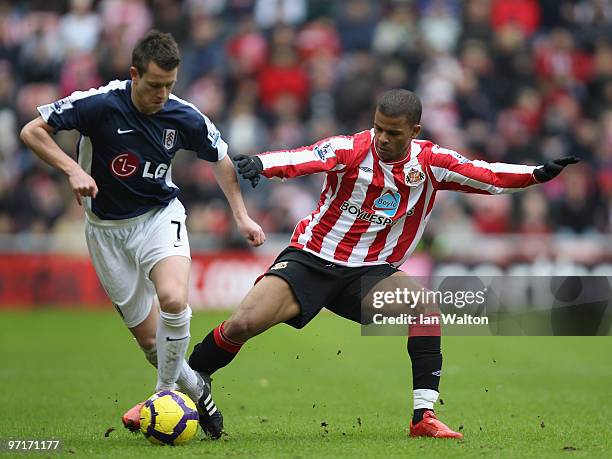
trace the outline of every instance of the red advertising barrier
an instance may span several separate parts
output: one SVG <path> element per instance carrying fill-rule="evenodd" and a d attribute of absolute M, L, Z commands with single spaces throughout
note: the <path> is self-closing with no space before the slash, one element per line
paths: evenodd
<path fill-rule="evenodd" d="M 190 305 L 195 309 L 202 309 L 235 308 L 244 297 L 258 277 L 265 272 L 274 260 L 275 256 L 268 256 L 254 255 L 249 252 L 222 252 L 215 254 L 195 254 L 192 258 L 192 266 L 190 278 Z"/>
<path fill-rule="evenodd" d="M 108 307 L 110 302 L 98 280 L 90 260 L 86 257 L 78 257 L 54 254 L 0 254 L 0 309 L 15 308 L 30 308 L 52 305 L 87 307 Z M 248 291 L 257 277 L 264 272 L 273 260 L 272 256 L 253 255 L 249 252 L 236 251 L 192 255 L 190 303 L 194 309 L 211 308 L 234 308 Z"/>
<path fill-rule="evenodd" d="M 13 307 L 35 307 L 49 305 L 84 305 L 109 304 L 105 293 L 98 280 L 92 265 L 88 258 L 50 254 L 1 254 L 0 259 L 0 308 Z"/>
<path fill-rule="evenodd" d="M 428 252 L 415 252 L 401 268 L 409 274 L 417 277 L 478 274 L 491 276 L 500 275 L 528 276 L 583 275 L 612 276 L 612 241 L 609 237 L 561 238 L 556 241 L 553 237 L 535 238 L 506 237 L 488 238 L 481 237 L 476 241 L 453 244 L 453 250 L 434 261 Z M 53 306 L 72 307 L 109 307 L 110 302 L 99 282 L 89 258 L 85 255 L 73 256 L 54 253 L 37 254 L 31 253 L 0 253 L 0 309 Z M 193 309 L 206 309 L 235 308 L 251 287 L 255 279 L 270 266 L 276 254 L 258 251 L 238 251 L 193 252 L 190 282 L 190 304 Z"/>

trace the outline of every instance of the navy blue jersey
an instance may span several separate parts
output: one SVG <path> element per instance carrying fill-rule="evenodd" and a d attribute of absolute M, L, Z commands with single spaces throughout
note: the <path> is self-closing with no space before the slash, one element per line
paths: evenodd
<path fill-rule="evenodd" d="M 125 219 L 140 215 L 153 208 L 165 206 L 178 195 L 179 189 L 171 180 L 171 162 L 178 149 L 194 150 L 199 158 L 213 162 L 223 159 L 227 153 L 227 146 L 214 124 L 193 105 L 171 94 L 169 99 L 160 111 L 151 115 L 141 114 L 131 101 L 131 81 L 115 81 L 100 88 L 74 92 L 70 96 L 50 104 L 38 107 L 41 116 L 55 131 L 77 129 L 81 134 L 78 147 L 78 161 L 82 168 L 93 177 L 98 186 L 99 192 L 95 199 L 86 198 L 87 207 L 100 219 L 109 220 Z"/>

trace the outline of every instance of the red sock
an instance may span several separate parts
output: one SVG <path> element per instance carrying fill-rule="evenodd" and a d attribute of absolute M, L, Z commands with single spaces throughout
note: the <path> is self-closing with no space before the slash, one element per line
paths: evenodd
<path fill-rule="evenodd" d="M 440 315 L 439 313 L 434 313 L 430 314 L 415 315 L 417 323 L 409 325 L 408 330 L 409 337 L 424 336 L 441 336 Z M 422 316 L 423 320 L 420 320 Z"/>
<path fill-rule="evenodd" d="M 200 343 L 195 346 L 193 351 L 189 358 L 189 365 L 195 370 L 210 376 L 219 369 L 226 366 L 232 361 L 239 351 L 243 343 L 238 343 L 227 338 L 224 332 L 224 323 L 222 323 L 212 330 Z"/>
<path fill-rule="evenodd" d="M 221 348 L 229 352 L 236 354 L 240 349 L 243 343 L 239 343 L 228 338 L 225 333 L 224 326 L 224 322 L 223 322 L 213 330 L 215 343 Z"/>

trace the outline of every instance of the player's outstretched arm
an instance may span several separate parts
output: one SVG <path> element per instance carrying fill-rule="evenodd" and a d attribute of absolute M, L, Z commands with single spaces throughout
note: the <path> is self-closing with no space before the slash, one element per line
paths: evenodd
<path fill-rule="evenodd" d="M 306 175 L 324 172 L 331 173 L 344 169 L 351 158 L 354 151 L 353 147 L 355 136 L 333 136 L 319 141 L 312 145 L 289 150 L 270 151 L 251 156 L 237 154 L 234 158 L 239 174 L 245 179 L 250 181 L 253 188 L 259 183 L 260 177 L 288 179 Z M 365 138 L 365 133 L 361 136 Z"/>
<path fill-rule="evenodd" d="M 224 158 L 212 164 L 213 168 L 214 174 L 231 207 L 235 221 L 240 232 L 252 246 L 259 246 L 265 242 L 265 235 L 261 227 L 249 217 L 244 203 L 234 168 L 231 161 L 227 155 Z"/>
<path fill-rule="evenodd" d="M 434 144 L 429 157 L 429 167 L 434 180 L 434 186 L 438 189 L 459 191 L 468 193 L 493 194 L 512 193 L 527 187 L 550 180 L 560 173 L 562 169 L 568 165 L 579 161 L 573 157 L 567 157 L 554 160 L 540 166 L 530 166 L 518 164 L 500 163 L 491 163 L 480 160 L 470 160 L 454 151 L 442 148 Z"/>
<path fill-rule="evenodd" d="M 82 197 L 89 196 L 95 198 L 98 192 L 97 186 L 93 178 L 82 169 L 75 161 L 62 151 L 53 139 L 51 135 L 53 130 L 41 117 L 37 117 L 24 126 L 20 134 L 21 139 L 26 145 L 30 149 L 40 158 L 48 164 L 64 173 L 67 177 L 72 188 L 78 203 L 82 204 Z"/>

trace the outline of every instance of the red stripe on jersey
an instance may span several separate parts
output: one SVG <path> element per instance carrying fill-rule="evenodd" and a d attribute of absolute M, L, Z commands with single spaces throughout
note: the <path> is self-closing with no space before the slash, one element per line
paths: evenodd
<path fill-rule="evenodd" d="M 291 238 L 290 245 L 295 247 L 302 248 L 302 243 L 301 245 L 298 241 L 299 238 L 304 232 L 312 218 L 312 217 L 301 220 L 296 227 Z M 320 211 L 318 207 L 317 212 Z"/>
<path fill-rule="evenodd" d="M 371 225 L 371 222 L 362 220 L 356 217 L 350 229 L 344 235 L 342 239 L 336 248 L 334 258 L 340 261 L 347 262 L 354 248 L 360 240 L 362 235 L 366 232 Z M 377 160 L 373 163 L 372 181 L 368 187 L 361 208 L 369 212 L 371 211 L 375 199 L 379 197 L 384 187 L 384 173 Z"/>
<path fill-rule="evenodd" d="M 311 161 L 289 166 L 287 165 L 274 166 L 267 168 L 262 175 L 269 177 L 293 177 L 321 172 L 335 167 L 336 163 L 336 158 L 331 158 L 324 162 L 324 163 L 318 160 Z"/>
<path fill-rule="evenodd" d="M 497 178 L 501 180 L 503 184 L 503 188 L 523 188 L 534 184 L 538 182 L 534 179 L 533 174 L 507 173 L 509 172 L 496 172 Z"/>
<path fill-rule="evenodd" d="M 402 233 L 398 240 L 394 249 L 386 260 L 389 263 L 399 262 L 403 258 L 418 232 L 419 228 L 422 223 L 426 198 L 429 187 L 433 186 L 426 180 L 423 184 L 423 189 L 415 206 L 413 215 L 406 217 Z M 424 158 L 418 156 L 419 164 L 423 165 Z"/>
<path fill-rule="evenodd" d="M 386 261 L 389 263 L 394 263 L 400 261 L 403 257 L 412 243 L 420 226 L 424 211 L 424 207 L 426 194 L 431 184 L 425 181 L 422 193 L 415 207 L 415 210 L 412 216 L 406 216 L 406 221 L 404 225 L 403 231 L 393 251 Z"/>
<path fill-rule="evenodd" d="M 310 216 L 299 222 L 294 231 L 291 239 L 290 246 L 302 249 L 305 245 L 299 242 L 299 237 L 304 234 L 309 225 L 320 212 L 321 208 L 328 198 L 327 195 L 329 192 L 329 200 L 334 195 L 337 189 L 339 181 L 338 180 L 338 174 L 334 173 L 328 173 L 326 177 L 326 187 L 322 190 L 317 208 Z"/>
<path fill-rule="evenodd" d="M 471 162 L 462 162 L 452 155 L 440 152 L 434 153 L 430 151 L 430 166 L 437 167 L 451 171 L 462 176 L 482 183 L 488 185 L 503 189 L 512 188 L 524 188 L 536 183 L 532 173 L 494 171 L 488 167 L 480 166 Z M 439 186 L 444 189 L 451 189 L 455 190 L 457 188 L 450 188 L 450 184 L 457 183 L 452 181 L 441 181 Z M 460 189 L 460 191 L 473 191 L 482 193 L 479 189 L 469 185 L 463 185 L 469 189 Z M 494 164 L 490 166 L 494 169 Z"/>
<path fill-rule="evenodd" d="M 364 261 L 369 262 L 378 260 L 380 253 L 384 248 L 386 244 L 386 240 L 391 229 L 391 226 L 388 226 L 378 232 L 372 244 L 369 248 L 368 253 Z M 393 167 L 392 171 L 395 184 L 398 190 L 400 190 L 405 187 L 404 179 L 405 181 L 404 172 L 404 163 Z M 406 212 L 410 195 L 410 191 L 409 190 L 400 202 L 396 215 L 401 216 Z"/>
<path fill-rule="evenodd" d="M 344 201 L 348 200 L 353 193 L 359 170 L 358 168 L 354 168 L 345 173 L 339 180 L 339 185 L 340 189 L 336 197 L 319 222 L 312 228 L 312 236 L 306 245 L 308 249 L 318 253 L 321 249 L 324 237 L 331 231 L 341 215 L 340 207 Z"/>
<path fill-rule="evenodd" d="M 320 202 L 324 202 L 325 201 L 326 193 L 327 190 L 331 190 L 330 198 L 332 196 L 333 196 L 337 189 L 339 182 L 339 178 L 337 173 L 328 173 L 326 178 L 327 182 L 327 186 L 325 191 L 321 194 Z"/>
<path fill-rule="evenodd" d="M 381 251 L 385 245 L 387 236 L 391 229 L 391 226 L 387 226 L 387 227 L 379 231 L 376 236 L 372 244 L 368 249 L 368 253 L 364 260 L 365 262 L 369 262 L 376 261 Z"/>
<path fill-rule="evenodd" d="M 316 210 L 312 212 L 310 216 L 300 221 L 294 231 L 291 239 L 290 246 L 296 247 L 301 249 L 305 246 L 299 242 L 299 237 L 304 234 L 308 226 L 320 212 L 322 206 L 325 202 L 327 198 L 327 193 L 330 192 L 330 197 L 334 195 L 338 182 L 338 176 L 334 172 L 326 175 L 326 187 L 322 190 Z"/>
<path fill-rule="evenodd" d="M 452 182 L 437 182 L 440 183 L 440 189 L 450 191 L 456 191 L 468 193 L 477 194 L 491 195 L 492 194 L 485 190 L 480 190 L 467 185 L 462 185 L 458 183 Z"/>
<path fill-rule="evenodd" d="M 494 172 L 487 168 L 477 166 L 471 163 L 460 164 L 458 160 L 450 155 L 445 155 L 451 158 L 446 166 L 440 166 L 450 170 L 467 178 L 500 188 L 522 188 L 533 183 L 531 174 L 504 172 Z M 440 154 L 433 155 L 434 158 Z M 431 164 L 436 166 L 437 164 Z"/>
<path fill-rule="evenodd" d="M 430 197 L 429 201 L 428 206 L 425 213 L 425 217 L 427 217 L 430 213 L 433 207 L 435 200 L 436 195 L 436 191 L 435 188 L 434 188 Z"/>
<path fill-rule="evenodd" d="M 429 169 L 425 167 L 426 161 L 424 157 L 423 159 L 419 159 L 419 161 L 423 166 L 423 168 L 426 172 L 428 176 L 431 180 L 432 192 L 427 208 L 425 212 L 425 219 L 429 215 L 432 209 L 434 204 L 437 191 L 438 183 L 433 173 Z M 427 190 L 423 190 L 424 194 Z"/>

